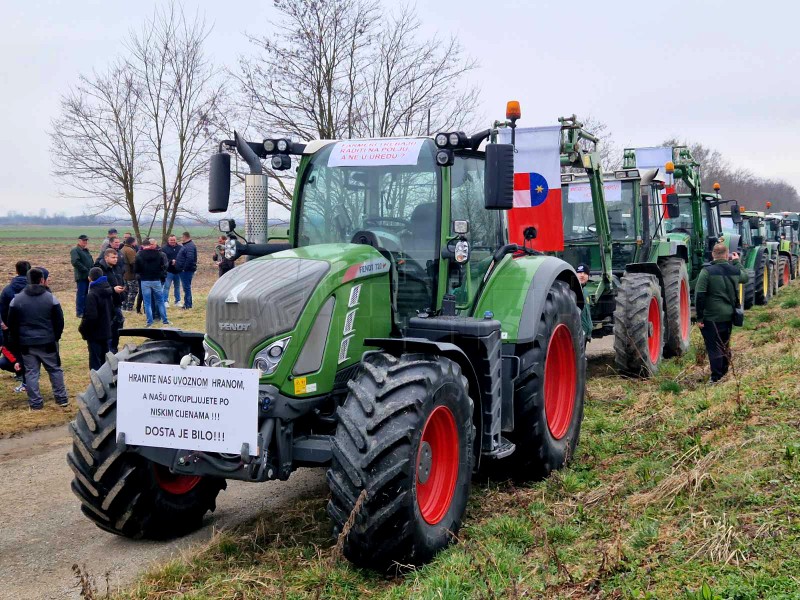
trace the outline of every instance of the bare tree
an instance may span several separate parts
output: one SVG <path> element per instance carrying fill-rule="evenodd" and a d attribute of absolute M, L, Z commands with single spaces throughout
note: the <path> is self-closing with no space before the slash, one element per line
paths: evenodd
<path fill-rule="evenodd" d="M 142 108 L 146 116 L 146 135 L 151 169 L 148 174 L 148 184 L 154 188 L 158 199 L 162 241 L 166 242 L 178 215 L 194 215 L 184 202 L 191 192 L 196 179 L 205 174 L 209 151 L 218 130 L 223 81 L 219 80 L 212 64 L 205 57 L 203 45 L 210 31 L 201 17 L 188 18 L 180 5 L 173 2 L 162 9 L 157 9 L 152 18 L 146 21 L 139 32 L 132 34 L 128 46 L 130 54 L 129 65 L 139 84 Z"/>
<path fill-rule="evenodd" d="M 475 61 L 468 57 L 456 40 L 421 39 L 419 20 L 410 8 L 403 8 L 393 15 L 385 15 L 376 0 L 300 0 L 296 2 L 277 0 L 276 6 L 281 15 L 280 20 L 272 24 L 276 33 L 268 36 L 251 36 L 250 40 L 260 50 L 255 57 L 241 57 L 239 76 L 245 105 L 252 107 L 248 125 L 261 135 L 289 136 L 300 140 L 415 135 L 473 124 L 478 90 L 461 84 L 464 75 L 476 67 Z M 288 205 L 292 183 L 291 175 L 275 174 L 281 190 L 270 199 Z"/>
<path fill-rule="evenodd" d="M 51 122 L 51 155 L 53 159 L 53 173 L 68 190 L 67 194 L 86 199 L 89 209 L 96 214 L 108 214 L 120 209 L 130 216 L 135 234 L 140 237 L 140 220 L 152 208 L 150 202 L 141 200 L 136 192 L 145 171 L 145 162 L 142 157 L 144 142 L 142 133 L 143 113 L 139 97 L 138 83 L 124 62 L 117 62 L 104 73 L 80 77 L 78 83 L 61 98 L 60 115 Z"/>

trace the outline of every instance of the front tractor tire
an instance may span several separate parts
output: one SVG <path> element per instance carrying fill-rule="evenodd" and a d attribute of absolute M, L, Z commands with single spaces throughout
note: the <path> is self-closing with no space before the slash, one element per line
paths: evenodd
<path fill-rule="evenodd" d="M 344 404 L 338 408 L 338 426 L 332 443 L 333 457 L 327 478 L 331 493 L 328 510 L 334 524 L 334 534 L 338 536 L 344 532 L 343 549 L 345 556 L 356 565 L 383 570 L 395 564 L 422 564 L 451 542 L 459 529 L 468 500 L 473 464 L 473 404 L 468 394 L 467 381 L 456 363 L 446 358 L 422 354 L 405 354 L 398 358 L 385 353 L 377 352 L 365 356 L 359 374 L 348 384 L 349 392 Z"/>
<path fill-rule="evenodd" d="M 616 309 L 614 315 L 614 339 L 615 363 L 622 372 L 630 375 L 648 377 L 655 375 L 659 369 L 663 354 L 665 333 L 663 313 L 663 300 L 660 286 L 656 276 L 643 273 L 625 273 L 616 297 Z"/>
<path fill-rule="evenodd" d="M 760 256 L 756 258 L 756 263 L 754 267 L 754 303 L 757 305 L 767 305 L 772 295 L 772 284 L 771 269 L 767 252 L 762 252 Z"/>
<path fill-rule="evenodd" d="M 778 271 L 778 286 L 782 287 L 789 284 L 792 278 L 791 262 L 788 257 L 784 255 L 780 255 L 778 261 L 777 269 Z"/>
<path fill-rule="evenodd" d="M 552 471 L 562 468 L 573 456 L 578 442 L 583 415 L 586 373 L 585 335 L 581 326 L 581 313 L 576 303 L 574 294 L 565 282 L 556 281 L 548 291 L 536 331 L 530 370 L 521 376 L 514 396 L 515 428 L 506 435 L 516 446 L 514 453 L 507 458 L 509 475 L 518 481 L 546 478 Z"/>
<path fill-rule="evenodd" d="M 96 371 L 90 371 L 91 383 L 85 393 L 78 397 L 79 412 L 69 427 L 73 440 L 72 448 L 66 459 L 75 476 L 70 487 L 82 503 L 81 511 L 99 527 L 112 533 L 132 538 L 168 539 L 185 534 L 199 527 L 206 512 L 215 510 L 215 501 L 220 490 L 226 487 L 225 479 L 177 475 L 137 454 L 125 452 L 118 447 L 116 437 L 117 367 L 119 361 L 171 364 L 178 364 L 185 349 L 178 343 L 160 341 L 145 343 L 138 347 L 127 346 Z"/>
<path fill-rule="evenodd" d="M 685 262 L 679 258 L 670 258 L 661 263 L 665 289 L 666 340 L 664 347 L 664 357 L 681 356 L 689 350 L 690 344 L 691 319 L 689 281 Z"/>

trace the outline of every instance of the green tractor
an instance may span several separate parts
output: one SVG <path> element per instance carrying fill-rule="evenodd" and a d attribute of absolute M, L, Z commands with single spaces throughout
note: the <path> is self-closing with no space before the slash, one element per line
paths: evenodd
<path fill-rule="evenodd" d="M 208 295 L 205 334 L 169 329 L 126 330 L 125 334 L 151 338 L 138 347 L 128 346 L 91 375 L 91 384 L 79 400 L 80 411 L 70 427 L 75 441 L 67 459 L 76 476 L 72 484 L 86 516 L 108 532 L 131 537 L 170 537 L 197 527 L 229 479 L 253 482 L 287 479 L 298 467 L 325 466 L 331 495 L 328 507 L 335 535 L 341 535 L 345 555 L 354 563 L 378 569 L 425 562 L 454 539 L 463 520 L 474 472 L 497 473 L 523 480 L 545 477 L 573 457 L 582 422 L 586 363 L 580 317 L 584 299 L 575 272 L 566 262 L 508 241 L 505 211 L 513 206 L 514 145 L 494 143 L 495 130 L 469 136 L 461 132 L 395 139 L 294 142 L 286 139 L 224 141 L 210 162 L 209 211 L 225 212 L 229 200 L 231 152 L 236 151 L 250 166 L 245 179 L 246 237 L 240 237 L 232 220 L 221 220 L 220 229 L 228 233 L 227 255 L 251 258 L 220 278 Z M 124 362 L 185 366 L 188 373 L 258 370 L 258 393 L 240 400 L 258 416 L 242 426 L 259 441 L 234 453 L 208 450 L 206 442 L 146 445 L 126 442 L 126 423 L 116 421 L 129 381 L 117 379 Z M 267 176 L 262 173 L 262 159 L 279 171 L 298 163 L 287 243 L 267 241 Z M 514 127 L 519 114 L 512 110 L 507 125 Z"/>
<path fill-rule="evenodd" d="M 751 269 L 755 284 L 755 295 L 754 302 L 758 305 L 767 305 L 777 290 L 778 285 L 777 280 L 778 242 L 771 239 L 771 223 L 766 219 L 764 211 L 743 211 L 744 225 L 749 227 L 753 247 L 749 253 L 746 267 Z"/>
<path fill-rule="evenodd" d="M 574 117 L 562 119 L 562 165 L 586 172 L 562 174 L 562 208 L 564 227 L 564 251 L 557 254 L 573 265 L 584 263 L 590 266 L 591 277 L 585 289 L 590 304 L 594 337 L 614 335 L 615 361 L 619 369 L 629 374 L 651 376 L 657 372 L 663 356 L 681 355 L 688 349 L 690 341 L 690 300 L 685 247 L 665 239 L 662 231 L 663 207 L 659 199 L 665 183 L 656 169 L 642 173 L 634 166 L 610 173 L 602 173 L 595 150 L 583 150 L 578 142 L 583 139 L 596 145 L 598 140 L 583 130 L 582 125 Z M 671 195 L 667 208 L 676 217 L 677 199 Z"/>
<path fill-rule="evenodd" d="M 776 280 L 779 288 L 787 284 L 797 276 L 798 264 L 798 253 L 800 249 L 798 242 L 798 230 L 793 228 L 799 224 L 798 219 L 798 213 L 782 212 L 784 213 L 774 213 L 766 215 L 767 229 L 770 242 L 777 244 L 777 275 Z"/>

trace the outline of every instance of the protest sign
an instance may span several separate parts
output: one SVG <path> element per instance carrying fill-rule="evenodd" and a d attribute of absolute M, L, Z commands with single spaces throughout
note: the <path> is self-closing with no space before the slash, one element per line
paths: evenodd
<path fill-rule="evenodd" d="M 331 152 L 328 162 L 328 167 L 353 166 L 406 165 L 416 165 L 421 147 L 424 142 L 424 139 L 376 139 L 372 140 L 349 140 L 337 142 Z"/>
<path fill-rule="evenodd" d="M 120 362 L 117 389 L 117 433 L 124 433 L 126 444 L 239 454 L 243 443 L 249 443 L 250 455 L 256 455 L 258 428 L 258 371 L 253 369 L 194 367 L 182 368 L 178 365 Z"/>

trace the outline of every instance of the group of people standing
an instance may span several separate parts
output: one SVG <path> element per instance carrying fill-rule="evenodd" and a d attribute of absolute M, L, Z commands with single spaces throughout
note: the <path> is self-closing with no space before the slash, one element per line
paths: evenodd
<path fill-rule="evenodd" d="M 140 311 L 143 303 L 147 327 L 151 327 L 157 318 L 165 325 L 170 324 L 167 313 L 169 290 L 174 285 L 175 306 L 187 310 L 192 308 L 192 280 L 197 267 L 197 250 L 189 232 L 183 232 L 181 245 L 174 235 L 169 236 L 167 245 L 160 247 L 155 239 L 150 238 L 139 246 L 131 233 L 126 233 L 121 241 L 113 227 L 101 247 L 100 255 L 94 261 L 88 249 L 88 236 L 80 235 L 76 245 L 70 252 L 76 285 L 76 316 L 82 319 L 78 330 L 89 346 L 90 369 L 100 369 L 107 351 L 118 352 L 119 331 L 124 323 L 123 311 Z M 183 293 L 183 303 L 181 306 L 181 286 Z"/>

